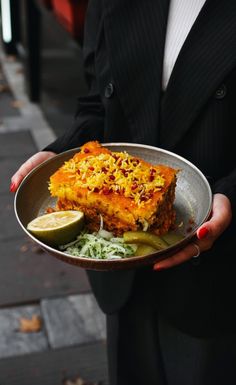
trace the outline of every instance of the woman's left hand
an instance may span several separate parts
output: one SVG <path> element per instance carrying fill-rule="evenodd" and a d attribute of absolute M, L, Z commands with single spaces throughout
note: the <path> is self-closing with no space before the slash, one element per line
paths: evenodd
<path fill-rule="evenodd" d="M 172 256 L 155 264 L 153 269 L 157 271 L 173 267 L 186 261 L 196 256 L 197 252 L 203 252 L 210 249 L 219 236 L 224 232 L 229 225 L 232 219 L 232 215 L 231 204 L 229 200 L 225 195 L 217 193 L 213 197 L 213 202 L 212 211 L 210 219 L 206 222 L 197 230 L 196 235 L 196 239 L 185 247 Z"/>

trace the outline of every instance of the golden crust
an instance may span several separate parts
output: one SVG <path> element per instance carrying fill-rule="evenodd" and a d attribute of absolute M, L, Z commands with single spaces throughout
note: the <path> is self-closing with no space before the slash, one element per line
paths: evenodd
<path fill-rule="evenodd" d="M 175 219 L 175 212 L 173 206 L 175 194 L 176 177 L 178 170 L 162 165 L 152 165 L 139 158 L 123 153 L 112 152 L 102 146 L 97 142 L 88 142 L 81 148 L 81 152 L 78 153 L 51 176 L 49 187 L 51 195 L 58 198 L 57 205 L 58 210 L 78 209 L 84 212 L 88 227 L 92 230 L 97 230 L 100 222 L 100 215 L 102 215 L 105 228 L 117 234 L 121 234 L 125 231 L 142 229 L 144 227 L 154 228 L 156 233 L 164 233 L 171 227 Z"/>

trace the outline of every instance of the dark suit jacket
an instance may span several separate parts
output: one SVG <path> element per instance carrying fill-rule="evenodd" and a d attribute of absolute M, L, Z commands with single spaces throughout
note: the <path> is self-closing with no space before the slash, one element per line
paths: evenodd
<path fill-rule="evenodd" d="M 162 66 L 168 6 L 168 0 L 90 0 L 85 29 L 84 52 L 85 71 L 90 90 L 88 96 L 79 99 L 74 126 L 46 149 L 59 152 L 76 147 L 89 140 L 133 142 L 155 145 L 175 152 L 187 158 L 202 170 L 210 182 L 214 193 L 219 192 L 227 195 L 231 201 L 234 218 L 236 213 L 236 153 L 233 134 L 236 129 L 236 0 L 207 0 L 183 46 L 174 68 L 167 88 L 164 95 L 161 90 Z M 235 309 L 235 225 L 234 220 L 230 227 L 209 252 L 202 253 L 201 262 L 198 266 L 194 266 L 191 261 L 174 268 L 156 274 L 156 295 L 160 310 L 176 326 L 195 335 L 207 335 L 225 331 L 231 331 L 236 328 Z M 95 294 L 102 309 L 108 313 L 116 312 L 127 300 L 130 294 L 135 271 L 115 272 L 94 272 L 90 271 L 89 275 Z"/>

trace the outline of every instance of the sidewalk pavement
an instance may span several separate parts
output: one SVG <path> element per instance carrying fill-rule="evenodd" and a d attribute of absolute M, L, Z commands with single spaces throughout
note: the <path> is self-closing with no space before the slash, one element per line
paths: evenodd
<path fill-rule="evenodd" d="M 105 348 L 105 319 L 93 296 L 84 270 L 64 263 L 47 254 L 39 248 L 25 235 L 16 220 L 13 207 L 14 197 L 9 191 L 10 177 L 26 159 L 55 138 L 55 134 L 44 117 L 38 105 L 30 103 L 24 91 L 24 82 L 21 63 L 14 58 L 6 57 L 0 46 L 0 173 L 1 177 L 0 190 L 0 210 L 1 214 L 0 229 L 0 385 L 66 385 L 107 384 L 107 366 Z M 26 324 L 31 327 L 36 319 L 36 331 L 30 332 L 21 328 Z"/>

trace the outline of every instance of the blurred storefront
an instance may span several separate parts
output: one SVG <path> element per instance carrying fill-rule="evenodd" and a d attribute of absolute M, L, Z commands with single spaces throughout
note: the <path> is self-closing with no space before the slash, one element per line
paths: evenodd
<path fill-rule="evenodd" d="M 7 55 L 16 55 L 23 65 L 26 91 L 30 101 L 40 103 L 43 111 L 58 135 L 68 126 L 75 110 L 77 97 L 87 92 L 83 71 L 82 58 L 83 30 L 88 0 L 0 0 L 1 6 L 1 35 L 2 45 Z"/>
<path fill-rule="evenodd" d="M 32 101 L 38 101 L 40 98 L 40 73 L 41 69 L 40 62 L 42 27 L 42 16 L 46 11 L 51 12 L 59 24 L 67 31 L 70 36 L 78 45 L 82 46 L 83 40 L 83 32 L 84 22 L 87 5 L 87 0 L 45 0 L 41 1 L 31 0 L 25 0 L 21 1 L 13 0 L 1 0 L 2 30 L 1 36 L 6 53 L 11 54 L 20 54 L 24 53 L 29 96 Z"/>

